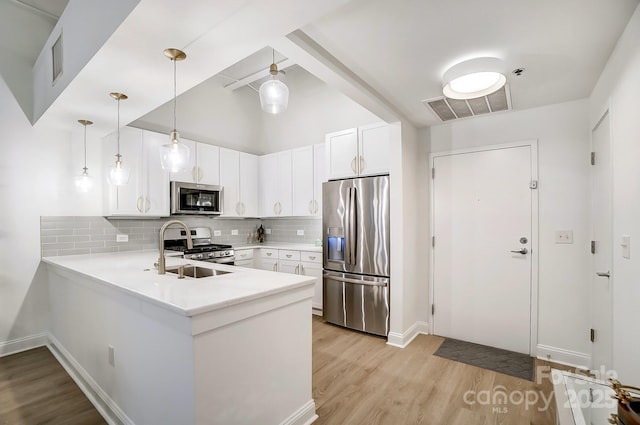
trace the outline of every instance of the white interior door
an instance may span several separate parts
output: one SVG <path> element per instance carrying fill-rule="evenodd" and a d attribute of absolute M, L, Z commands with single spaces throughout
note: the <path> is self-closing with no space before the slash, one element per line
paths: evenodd
<path fill-rule="evenodd" d="M 523 145 L 433 157 L 433 228 L 435 240 L 433 251 L 433 331 L 438 335 L 529 354 L 531 337 L 532 253 L 532 203 L 532 145 Z"/>
<path fill-rule="evenodd" d="M 609 114 L 607 113 L 592 132 L 592 147 L 595 154 L 592 169 L 592 230 L 595 243 L 595 252 L 593 258 L 593 271 L 591 287 L 591 319 L 595 337 L 592 346 L 592 366 L 595 371 L 606 371 L 612 368 L 612 286 L 613 282 L 611 274 L 612 246 L 612 194 L 610 154 L 610 137 Z"/>

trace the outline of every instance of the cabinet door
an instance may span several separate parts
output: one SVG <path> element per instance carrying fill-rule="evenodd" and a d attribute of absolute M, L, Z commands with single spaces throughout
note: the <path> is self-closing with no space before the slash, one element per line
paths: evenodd
<path fill-rule="evenodd" d="M 196 167 L 193 175 L 198 183 L 213 185 L 220 185 L 220 159 L 219 161 L 220 148 L 217 146 L 198 142 L 196 145 Z"/>
<path fill-rule="evenodd" d="M 279 266 L 278 271 L 283 273 L 298 274 L 299 274 L 300 264 L 298 261 L 280 260 L 279 263 L 278 268 Z"/>
<path fill-rule="evenodd" d="M 358 171 L 357 167 L 358 145 L 358 133 L 356 128 L 328 134 L 325 137 L 327 167 L 326 169 L 327 179 L 336 179 L 356 176 Z"/>
<path fill-rule="evenodd" d="M 277 167 L 278 179 L 276 188 L 277 194 L 276 200 L 278 204 L 277 211 L 277 216 L 290 216 L 293 214 L 292 205 L 292 160 L 291 150 L 277 153 Z"/>
<path fill-rule="evenodd" d="M 124 126 L 120 131 L 120 153 L 122 157 L 122 166 L 129 169 L 130 177 L 127 185 L 117 186 L 108 183 L 109 172 L 115 163 L 117 150 L 117 131 L 104 138 L 104 154 L 105 162 L 104 173 L 105 191 L 107 195 L 108 206 L 105 213 L 110 216 L 122 215 L 127 216 L 135 216 L 142 215 L 143 190 L 142 173 L 142 160 L 143 156 L 142 145 L 142 130 Z"/>
<path fill-rule="evenodd" d="M 219 158 L 220 180 L 220 184 L 223 188 L 223 217 L 234 217 L 238 216 L 237 208 L 239 187 L 238 183 L 239 175 L 239 152 L 234 150 L 224 148 L 220 148 Z"/>
<path fill-rule="evenodd" d="M 188 146 L 190 150 L 190 154 L 188 163 L 184 170 L 179 172 L 174 173 L 170 173 L 170 181 L 192 182 L 196 182 L 195 178 L 197 151 L 196 142 L 188 139 L 181 138 L 181 142 Z M 162 145 L 170 143 L 169 135 L 161 135 L 165 137 L 165 141 Z"/>
<path fill-rule="evenodd" d="M 239 199 L 241 215 L 247 217 L 259 217 L 258 202 L 258 156 L 241 152 L 239 155 L 239 165 L 240 169 L 239 176 Z"/>
<path fill-rule="evenodd" d="M 387 173 L 389 172 L 389 151 L 391 126 L 385 123 L 359 128 L 359 135 L 358 139 L 359 149 L 359 171 L 360 175 L 369 175 Z"/>
<path fill-rule="evenodd" d="M 157 216 L 169 216 L 170 211 L 169 196 L 169 174 L 162 169 L 160 158 L 160 148 L 166 141 L 162 134 L 147 131 L 143 131 L 142 139 L 143 149 L 143 200 L 141 203 L 142 212 L 146 215 Z"/>
<path fill-rule="evenodd" d="M 322 183 L 326 181 L 326 173 L 325 148 L 324 144 L 317 144 L 313 146 L 314 152 L 314 194 L 313 215 L 320 217 L 322 216 Z"/>
<path fill-rule="evenodd" d="M 260 215 L 263 217 L 270 217 L 277 216 L 277 199 L 278 173 L 277 168 L 278 166 L 276 154 L 267 154 L 259 157 L 259 179 L 260 201 Z"/>
<path fill-rule="evenodd" d="M 272 271 L 279 271 L 278 266 L 278 261 L 277 259 L 273 259 L 261 258 L 259 268 L 263 270 Z"/>
<path fill-rule="evenodd" d="M 312 300 L 312 307 L 316 312 L 321 314 L 323 306 L 323 290 L 322 283 L 323 271 L 322 264 L 320 263 L 301 262 L 300 269 L 300 274 L 302 275 L 315 277 L 314 292 Z"/>
<path fill-rule="evenodd" d="M 292 215 L 297 216 L 313 216 L 315 211 L 314 194 L 314 146 L 309 146 L 302 148 L 293 150 L 291 159 L 292 163 Z"/>

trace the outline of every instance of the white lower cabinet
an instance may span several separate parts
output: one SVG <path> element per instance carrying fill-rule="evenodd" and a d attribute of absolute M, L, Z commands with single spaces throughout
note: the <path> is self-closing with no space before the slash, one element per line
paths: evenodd
<path fill-rule="evenodd" d="M 259 269 L 271 271 L 278 271 L 278 250 L 269 248 L 260 248 L 260 260 L 258 266 Z"/>
<path fill-rule="evenodd" d="M 234 249 L 235 259 L 234 264 L 237 266 L 251 268 L 255 268 L 254 253 L 254 249 Z"/>
<path fill-rule="evenodd" d="M 323 268 L 321 258 L 321 254 L 317 252 L 310 252 L 302 251 L 299 271 L 299 274 L 307 276 L 311 276 L 316 278 L 314 289 L 314 295 L 312 301 L 313 314 L 322 315 L 323 305 Z"/>

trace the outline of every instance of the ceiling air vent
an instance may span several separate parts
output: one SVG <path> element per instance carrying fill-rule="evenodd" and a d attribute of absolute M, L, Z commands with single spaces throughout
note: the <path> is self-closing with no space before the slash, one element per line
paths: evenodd
<path fill-rule="evenodd" d="M 494 112 L 503 111 L 511 109 L 510 94 L 506 84 L 499 90 L 489 95 L 471 99 L 461 100 L 442 97 L 432 99 L 424 100 L 423 104 L 431 109 L 443 122 L 463 118 Z"/>

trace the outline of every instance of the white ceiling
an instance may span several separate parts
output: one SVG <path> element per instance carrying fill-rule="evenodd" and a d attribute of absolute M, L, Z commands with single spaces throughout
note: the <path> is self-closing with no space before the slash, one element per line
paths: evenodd
<path fill-rule="evenodd" d="M 94 121 L 108 123 L 109 130 L 114 127 L 113 106 L 106 93 L 117 89 L 133 96 L 123 107 L 123 122 L 131 122 L 170 100 L 171 67 L 161 53 L 165 47 L 181 47 L 188 53 L 188 60 L 179 65 L 179 93 L 188 90 L 260 50 L 272 45 L 283 55 L 385 119 L 407 119 L 419 128 L 439 122 L 420 101 L 441 95 L 441 76 L 449 66 L 474 56 L 494 56 L 502 59 L 508 71 L 520 67 L 527 69 L 521 77 L 509 76 L 513 109 L 523 109 L 587 97 L 639 0 L 399 0 L 329 0 L 321 2 L 309 0 L 235 1 L 225 0 L 141 0 L 138 6 L 46 113 L 41 121 L 75 123 L 79 108 L 92 113 Z M 237 79 L 242 67 L 233 67 Z M 23 0 L 45 4 L 44 0 Z"/>

